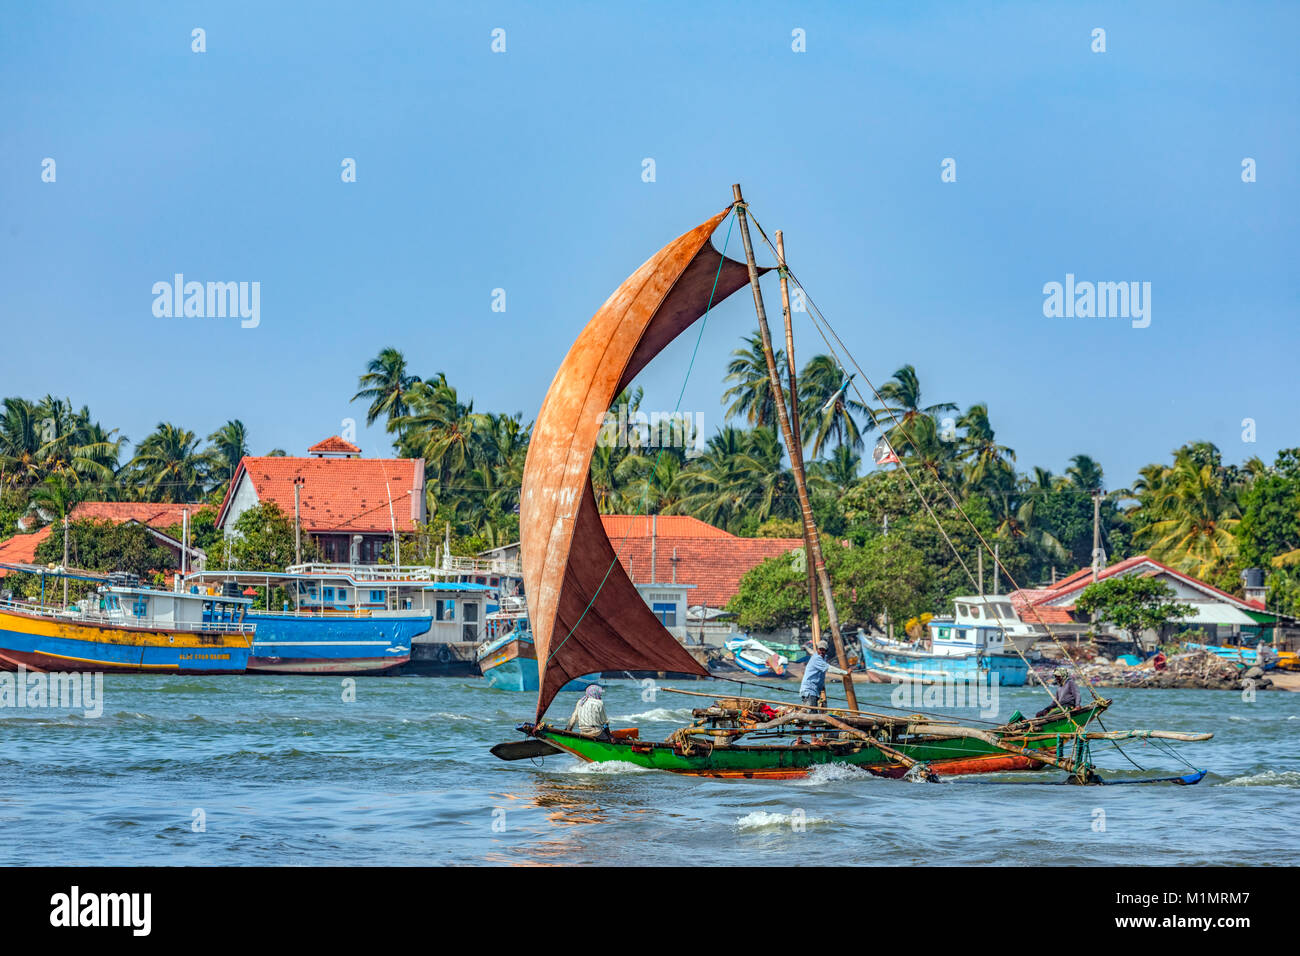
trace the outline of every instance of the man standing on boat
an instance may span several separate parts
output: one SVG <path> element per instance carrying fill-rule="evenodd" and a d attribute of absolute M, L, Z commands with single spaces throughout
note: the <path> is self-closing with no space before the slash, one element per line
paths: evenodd
<path fill-rule="evenodd" d="M 609 720 L 602 698 L 604 692 L 600 686 L 593 684 L 588 686 L 576 705 L 565 729 L 571 731 L 576 723 L 580 734 L 606 740 L 611 739 L 608 726 Z"/>
<path fill-rule="evenodd" d="M 1081 700 L 1078 688 L 1073 678 L 1065 667 L 1057 667 L 1053 673 L 1053 682 L 1060 688 L 1052 691 L 1055 699 L 1052 704 L 1039 711 L 1036 716 L 1044 716 L 1058 707 L 1069 710 L 1080 706 Z"/>
<path fill-rule="evenodd" d="M 824 687 L 827 673 L 846 675 L 847 671 L 830 664 L 824 655 L 830 646 L 825 639 L 819 641 L 805 668 L 800 689 L 801 700 L 804 707 L 819 707 L 824 694 Z"/>

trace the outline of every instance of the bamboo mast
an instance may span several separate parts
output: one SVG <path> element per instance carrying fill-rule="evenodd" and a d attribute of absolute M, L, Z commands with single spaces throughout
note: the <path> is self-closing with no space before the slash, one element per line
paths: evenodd
<path fill-rule="evenodd" d="M 785 336 L 790 396 L 795 410 L 791 423 L 799 470 L 803 470 L 801 423 L 798 405 L 797 377 L 792 327 L 792 318 L 782 230 L 777 230 L 775 234 L 776 248 L 779 261 L 779 273 Z M 807 580 L 810 598 L 812 643 L 816 647 L 821 635 L 820 614 L 820 604 L 816 574 L 811 559 L 812 546 L 805 526 L 804 533 Z"/>
<path fill-rule="evenodd" d="M 785 402 L 784 392 L 776 365 L 746 213 L 746 207 L 739 184 L 733 184 L 733 194 L 747 261 L 749 275 L 777 418 L 790 455 L 804 526 L 805 539 L 812 549 L 808 557 L 813 563 L 827 608 L 827 616 L 839 665 L 847 671 L 847 658 L 840 630 L 831 587 L 813 517 L 799 449 L 795 442 Z M 851 672 L 842 676 L 848 706 L 853 709 L 858 708 Z"/>

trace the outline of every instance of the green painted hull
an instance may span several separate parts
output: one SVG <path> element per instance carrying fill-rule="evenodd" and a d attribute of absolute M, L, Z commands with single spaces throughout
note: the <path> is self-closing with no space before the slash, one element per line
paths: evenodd
<path fill-rule="evenodd" d="M 779 778 L 803 777 L 822 764 L 842 764 L 859 767 L 882 776 L 901 777 L 907 772 L 907 766 L 868 743 L 856 742 L 826 745 L 796 744 L 710 746 L 703 742 L 688 754 L 675 744 L 634 739 L 599 740 L 565 731 L 543 724 L 537 727 L 525 725 L 519 729 L 589 762 L 621 761 L 648 769 L 712 777 Z M 895 741 L 888 745 L 915 761 L 926 763 L 938 776 L 1042 769 L 1046 764 L 1023 755 L 1008 753 L 979 738 L 955 736 L 951 737 L 919 737 Z M 1075 710 L 1073 720 L 1065 715 L 1036 727 L 1035 734 L 1061 734 L 1068 749 L 1074 732 L 1106 708 L 1103 703 Z M 1028 742 L 1009 732 L 1002 737 L 1008 743 L 1056 753 L 1055 740 Z"/>

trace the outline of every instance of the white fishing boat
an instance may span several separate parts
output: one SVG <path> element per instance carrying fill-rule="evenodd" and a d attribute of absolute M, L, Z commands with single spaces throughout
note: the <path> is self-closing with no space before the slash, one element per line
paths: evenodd
<path fill-rule="evenodd" d="M 780 654 L 758 641 L 748 637 L 732 638 L 724 643 L 724 647 L 733 654 L 736 664 L 745 670 L 759 677 L 785 677 L 789 661 L 787 657 Z"/>

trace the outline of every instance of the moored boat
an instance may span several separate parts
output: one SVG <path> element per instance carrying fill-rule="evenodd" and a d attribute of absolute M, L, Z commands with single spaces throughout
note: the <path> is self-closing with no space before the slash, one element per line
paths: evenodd
<path fill-rule="evenodd" d="M 488 614 L 486 625 L 487 639 L 477 648 L 476 659 L 481 673 L 489 685 L 497 689 L 521 692 L 536 692 L 539 686 L 536 651 L 529 624 L 526 603 L 522 597 L 503 597 L 499 610 Z M 561 687 L 561 691 L 583 691 L 587 686 L 600 682 L 600 674 L 594 674 L 575 678 Z"/>
<path fill-rule="evenodd" d="M 439 573 L 425 566 L 309 565 L 292 566 L 283 572 L 198 571 L 184 579 L 184 586 L 196 592 L 237 592 L 246 587 L 279 588 L 287 596 L 280 609 L 261 608 L 248 611 L 248 619 L 258 625 L 247 670 L 251 673 L 362 675 L 395 674 L 409 664 L 416 649 L 423 641 L 432 659 L 454 664 L 452 648 L 464 645 L 467 627 L 474 638 L 490 589 L 473 583 L 439 580 Z"/>
<path fill-rule="evenodd" d="M 250 602 L 245 598 L 175 593 L 126 584 L 105 584 L 66 608 L 0 601 L 0 669 L 122 673 L 244 674 L 251 651 L 255 625 L 245 618 Z M 89 580 L 107 580 L 84 573 L 66 576 Z"/>
<path fill-rule="evenodd" d="M 789 659 L 759 641 L 746 637 L 728 639 L 723 645 L 733 656 L 735 663 L 741 668 L 758 677 L 785 677 Z"/>

